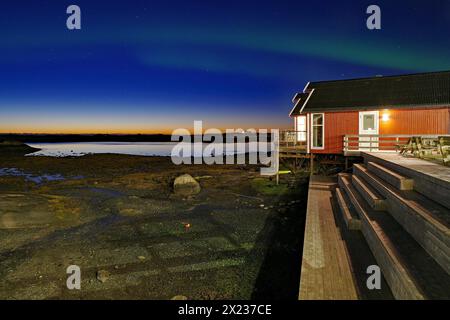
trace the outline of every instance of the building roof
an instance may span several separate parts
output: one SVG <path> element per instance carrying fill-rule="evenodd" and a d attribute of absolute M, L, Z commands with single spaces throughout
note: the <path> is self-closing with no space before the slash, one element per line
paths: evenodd
<path fill-rule="evenodd" d="M 405 108 L 416 108 L 446 106 L 450 106 L 450 71 L 439 72 L 369 78 L 316 82 L 311 82 L 305 89 L 303 94 L 297 94 L 293 100 L 295 105 L 291 112 L 292 115 L 308 112 L 339 111 L 352 110 L 382 109 Z"/>
<path fill-rule="evenodd" d="M 309 95 L 308 93 L 298 93 L 293 97 L 292 101 L 294 105 L 293 109 L 291 111 L 291 115 L 294 113 L 299 113 L 299 112 L 306 101 Z"/>

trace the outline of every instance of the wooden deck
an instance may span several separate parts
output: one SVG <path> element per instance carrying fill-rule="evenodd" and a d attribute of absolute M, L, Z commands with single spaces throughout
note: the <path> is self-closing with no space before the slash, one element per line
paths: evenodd
<path fill-rule="evenodd" d="M 403 156 L 397 153 L 366 152 L 367 155 L 381 159 L 387 162 L 395 163 L 398 166 L 405 168 L 410 174 L 413 172 L 418 172 L 422 174 L 424 178 L 433 179 L 435 183 L 439 183 L 450 184 L 450 167 L 443 166 L 441 162 L 437 163 L 438 162 L 429 161 L 412 157 L 413 156 Z"/>
<path fill-rule="evenodd" d="M 309 188 L 305 235 L 303 253 L 300 287 L 299 300 L 354 300 L 358 299 L 358 295 L 353 272 L 349 258 L 345 242 L 342 238 L 340 231 L 335 220 L 332 204 L 332 193 L 336 185 L 336 179 L 327 177 L 311 176 Z"/>

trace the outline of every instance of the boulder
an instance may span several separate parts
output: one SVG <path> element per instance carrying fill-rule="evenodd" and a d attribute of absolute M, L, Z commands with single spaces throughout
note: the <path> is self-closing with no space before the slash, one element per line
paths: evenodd
<path fill-rule="evenodd" d="M 177 194 L 185 196 L 198 194 L 201 190 L 200 184 L 190 175 L 188 174 L 183 174 L 175 179 L 173 186 L 175 194 Z"/>

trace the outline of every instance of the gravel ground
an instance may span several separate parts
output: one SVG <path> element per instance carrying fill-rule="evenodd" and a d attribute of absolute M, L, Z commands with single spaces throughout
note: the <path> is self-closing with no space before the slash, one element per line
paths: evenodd
<path fill-rule="evenodd" d="M 307 179 L 283 174 L 279 187 L 269 179 L 260 177 L 258 166 L 210 165 L 174 166 L 168 158 L 115 155 L 94 155 L 75 158 L 26 157 L 12 153 L 2 153 L 0 159 L 0 237 L 0 299 L 169 299 L 178 295 L 193 299 L 249 299 L 254 298 L 297 299 L 306 202 Z M 174 194 L 172 185 L 175 178 L 187 172 L 200 183 L 201 192 L 194 196 L 179 196 Z M 68 265 L 78 265 L 81 270 L 81 290 L 69 290 L 66 285 Z"/>

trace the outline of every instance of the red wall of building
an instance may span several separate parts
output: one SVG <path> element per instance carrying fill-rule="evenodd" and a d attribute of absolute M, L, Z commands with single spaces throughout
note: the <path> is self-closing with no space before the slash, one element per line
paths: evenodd
<path fill-rule="evenodd" d="M 343 136 L 346 134 L 358 134 L 359 120 L 359 112 L 337 112 L 333 113 L 325 113 L 325 150 L 312 150 L 313 153 L 325 153 L 327 154 L 342 153 L 343 147 Z"/>
<path fill-rule="evenodd" d="M 388 135 L 403 134 L 450 134 L 450 108 L 444 108 L 440 109 L 425 109 L 403 110 L 394 110 L 380 111 L 380 118 L 384 112 L 389 115 L 389 120 L 385 122 L 380 119 L 380 134 Z"/>
<path fill-rule="evenodd" d="M 379 135 L 438 134 L 450 134 L 450 108 L 442 108 L 440 109 L 413 109 L 391 110 L 380 110 L 380 122 Z M 349 112 L 331 112 L 325 113 L 325 150 L 311 150 L 312 153 L 329 154 L 339 154 L 343 152 L 343 136 L 347 134 L 359 134 L 359 112 L 355 111 Z M 383 122 L 383 113 L 389 114 L 389 120 Z"/>

